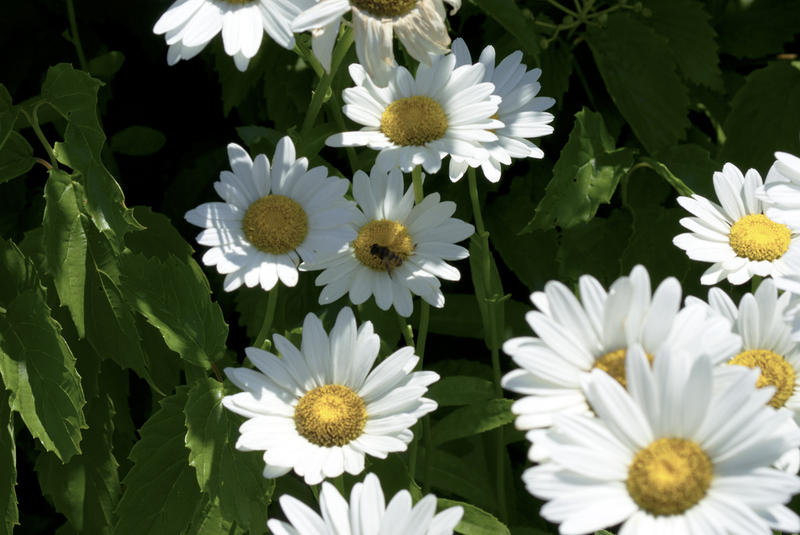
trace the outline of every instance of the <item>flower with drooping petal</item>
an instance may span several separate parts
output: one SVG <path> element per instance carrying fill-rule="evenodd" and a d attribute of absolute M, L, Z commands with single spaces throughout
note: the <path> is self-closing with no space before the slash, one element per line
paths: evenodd
<path fill-rule="evenodd" d="M 378 476 L 369 473 L 362 482 L 356 483 L 351 490 L 349 504 L 333 485 L 324 481 L 319 498 L 321 515 L 290 495 L 280 496 L 280 504 L 289 522 L 273 519 L 268 520 L 268 528 L 276 535 L 451 535 L 463 514 L 463 507 L 455 506 L 436 513 L 436 496 L 429 494 L 413 505 L 410 493 L 404 489 L 395 494 L 387 506 Z"/>
<path fill-rule="evenodd" d="M 402 173 L 397 169 L 384 173 L 374 168 L 369 177 L 361 171 L 356 172 L 353 183 L 353 195 L 361 210 L 351 226 L 357 237 L 333 255 L 320 256 L 316 261 L 302 264 L 300 270 L 325 270 L 316 278 L 316 286 L 325 285 L 320 295 L 320 304 L 329 304 L 348 293 L 352 303 L 358 305 L 374 295 L 379 309 L 388 310 L 392 305 L 401 316 L 408 317 L 413 312 L 412 293 L 418 295 L 432 306 L 442 308 L 445 302 L 439 279 L 460 280 L 459 270 L 445 261 L 468 258 L 468 250 L 455 244 L 475 232 L 472 225 L 451 217 L 456 207 L 452 201 L 441 201 L 438 193 L 429 194 L 415 206 L 413 186 L 404 191 Z"/>
<path fill-rule="evenodd" d="M 537 96 L 541 86 L 538 80 L 541 74 L 541 69 L 527 70 L 527 66 L 521 62 L 522 52 L 517 50 L 495 65 L 495 48 L 489 45 L 482 52 L 478 61 L 485 67 L 483 81 L 495 84 L 494 94 L 502 98 L 495 117 L 506 125 L 493 131 L 499 138 L 495 141 L 481 143 L 491 155 L 480 165 L 484 175 L 490 182 L 499 182 L 501 175 L 501 166 L 511 164 L 512 158 L 543 158 L 544 152 L 528 139 L 547 135 L 553 132 L 553 127 L 549 124 L 555 118 L 551 113 L 544 112 L 556 103 L 553 98 Z M 451 52 L 456 58 L 456 67 L 472 63 L 471 54 L 462 38 L 454 39 Z M 455 157 L 451 157 L 449 172 L 451 181 L 456 181 L 462 177 L 468 166 L 466 161 L 460 161 Z"/>
<path fill-rule="evenodd" d="M 290 25 L 294 17 L 311 4 L 310 0 L 176 0 L 159 19 L 152 30 L 157 35 L 164 34 L 169 47 L 167 61 L 170 66 L 183 59 L 190 59 L 199 53 L 221 31 L 225 53 L 233 57 L 237 69 L 244 72 L 260 47 L 264 31 L 279 45 L 290 50 L 294 47 L 295 40 Z"/>
<path fill-rule="evenodd" d="M 763 277 L 775 277 L 791 273 L 787 263 L 791 258 L 800 256 L 800 227 L 778 223 L 764 213 L 769 207 L 765 202 L 758 199 L 755 193 L 762 187 L 762 178 L 756 170 L 750 168 L 744 176 L 734 164 L 726 163 L 721 172 L 715 172 L 713 178 L 715 191 L 720 205 L 694 193 L 691 197 L 678 197 L 678 203 L 695 217 L 681 218 L 680 223 L 691 232 L 678 235 L 673 240 L 674 244 L 685 251 L 691 260 L 713 263 L 701 277 L 701 284 L 713 285 L 726 278 L 731 284 L 743 284 L 756 275 Z"/>
<path fill-rule="evenodd" d="M 493 94 L 494 84 L 483 81 L 484 66 L 480 64 L 455 67 L 455 56 L 447 55 L 433 59 L 431 65 L 420 64 L 414 77 L 403 67 L 394 67 L 389 85 L 384 88 L 377 86 L 360 64 L 352 64 L 349 70 L 356 87 L 345 89 L 343 93 L 345 104 L 343 111 L 352 120 L 365 126 L 359 130 L 332 135 L 325 142 L 334 147 L 365 146 L 379 151 L 374 165 L 383 172 L 397 167 L 408 174 L 419 164 L 427 173 L 435 173 L 440 169 L 443 158 L 450 155 L 465 161 L 472 167 L 479 167 L 490 155 L 481 143 L 496 141 L 498 137 L 492 130 L 504 127 L 503 123 L 493 118 L 501 99 Z"/>
<path fill-rule="evenodd" d="M 275 478 L 294 470 L 309 486 L 346 472 L 355 476 L 363 471 L 366 455 L 382 458 L 393 452 L 405 451 L 413 436 L 410 428 L 424 415 L 436 409 L 437 403 L 424 397 L 429 385 L 440 378 L 435 372 L 413 370 L 419 360 L 412 347 L 404 347 L 394 352 L 373 369 L 381 342 L 369 320 L 359 327 L 350 308 L 342 308 L 328 336 L 319 318 L 310 312 L 303 323 L 301 347 L 297 348 L 279 333 L 273 336 L 274 345 L 280 356 L 252 347 L 246 348 L 246 354 L 257 370 L 245 368 L 225 368 L 225 374 L 243 392 L 223 397 L 223 407 L 248 418 L 241 426 L 236 448 L 242 451 L 264 451 L 264 478 Z"/>
<path fill-rule="evenodd" d="M 319 253 L 332 252 L 354 238 L 355 234 L 348 225 L 356 213 L 354 203 L 343 198 L 349 187 L 349 180 L 327 176 L 327 170 L 321 166 L 308 170 L 308 161 L 304 157 L 297 159 L 292 140 L 288 136 L 279 140 L 271 167 L 268 158 L 261 153 L 253 161 L 243 148 L 233 143 L 227 146 L 232 171 L 222 171 L 214 187 L 224 202 L 205 203 L 187 212 L 185 217 L 190 223 L 206 229 L 197 236 L 198 244 L 212 246 L 201 258 L 205 265 L 216 266 L 218 273 L 225 274 L 224 291 L 233 291 L 244 283 L 248 287 L 259 285 L 268 292 L 279 280 L 288 286 L 296 286 L 298 279 L 297 265 L 303 260 L 311 260 Z"/>
<path fill-rule="evenodd" d="M 621 524 L 617 535 L 669 534 L 682 535 L 771 535 L 772 529 L 794 533 L 800 530 L 800 518 L 785 505 L 800 489 L 800 478 L 771 467 L 782 453 L 800 445 L 800 431 L 785 425 L 792 417 L 765 404 L 772 394 L 772 388 L 756 389 L 757 371 L 739 368 L 738 378 L 721 391 L 715 387 L 710 356 L 690 357 L 679 351 L 660 351 L 651 365 L 641 346 L 631 346 L 627 363 L 627 388 L 600 370 L 594 370 L 583 386 L 597 418 L 580 415 L 560 415 L 542 438 L 551 460 L 524 471 L 523 480 L 530 493 L 547 501 L 539 511 L 544 518 L 559 525 L 559 534 L 579 535 Z"/>
<path fill-rule="evenodd" d="M 450 40 L 445 23 L 445 10 L 442 0 L 321 0 L 294 19 L 292 26 L 295 33 L 310 30 L 318 42 L 312 44 L 314 54 L 326 70 L 330 71 L 332 51 L 343 15 L 352 12 L 353 36 L 359 63 L 364 66 L 372 79 L 378 86 L 385 87 L 391 78 L 391 71 L 396 65 L 393 49 L 393 38 L 396 34 L 409 54 L 418 62 L 430 65 L 431 57 L 447 53 Z M 452 6 L 451 15 L 461 7 L 461 0 L 446 0 Z"/>

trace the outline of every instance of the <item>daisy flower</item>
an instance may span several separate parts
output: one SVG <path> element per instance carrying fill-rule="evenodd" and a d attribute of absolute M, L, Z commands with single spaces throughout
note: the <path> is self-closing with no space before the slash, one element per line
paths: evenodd
<path fill-rule="evenodd" d="M 414 78 L 405 67 L 394 67 L 389 85 L 384 88 L 378 87 L 360 64 L 352 64 L 349 70 L 356 87 L 345 89 L 343 95 L 345 103 L 343 111 L 352 120 L 363 125 L 361 130 L 336 134 L 325 140 L 328 145 L 337 147 L 352 146 L 366 146 L 379 151 L 375 164 L 382 172 L 397 167 L 406 172 L 411 172 L 415 166 L 422 165 L 426 172 L 434 174 L 440 169 L 442 159 L 448 154 L 466 162 L 473 167 L 480 166 L 490 153 L 481 143 L 497 141 L 498 137 L 492 130 L 502 128 L 505 124 L 491 117 L 497 112 L 501 98 L 494 93 L 494 84 L 483 81 L 484 67 L 480 64 L 455 67 L 455 56 L 449 55 L 433 59 L 431 65 L 420 64 Z"/>
<path fill-rule="evenodd" d="M 413 436 L 410 428 L 424 415 L 436 409 L 437 403 L 424 397 L 428 386 L 440 378 L 436 373 L 427 371 L 412 372 L 419 360 L 412 347 L 404 347 L 394 352 L 373 369 L 381 341 L 368 320 L 358 328 L 352 310 L 344 307 L 339 313 L 329 337 L 318 317 L 310 313 L 305 318 L 300 349 L 278 334 L 273 335 L 274 345 L 281 357 L 253 347 L 246 348 L 246 355 L 259 371 L 246 368 L 225 368 L 226 376 L 244 392 L 224 397 L 222 403 L 224 407 L 248 419 L 240 427 L 236 448 L 241 451 L 264 451 L 264 478 L 280 477 L 293 469 L 309 485 L 317 484 L 325 478 L 336 477 L 345 472 L 356 475 L 364 470 L 365 454 L 384 459 L 391 452 L 405 451 Z"/>
<path fill-rule="evenodd" d="M 430 65 L 431 57 L 447 53 L 450 40 L 445 24 L 445 10 L 442 0 L 321 0 L 294 19 L 292 29 L 296 32 L 311 30 L 313 35 L 325 35 L 314 53 L 326 70 L 330 70 L 332 49 L 342 17 L 348 12 L 352 12 L 353 37 L 355 41 L 357 56 L 360 64 L 364 65 L 375 83 L 384 88 L 391 78 L 391 69 L 396 66 L 393 49 L 393 37 L 395 33 L 411 56 L 419 62 Z M 446 0 L 452 6 L 451 15 L 460 8 L 461 0 Z"/>
<path fill-rule="evenodd" d="M 553 127 L 548 124 L 554 119 L 552 114 L 546 112 L 555 102 L 554 98 L 537 96 L 541 86 L 538 80 L 542 71 L 538 68 L 527 71 L 527 66 L 521 62 L 522 52 L 518 50 L 508 56 L 495 66 L 495 49 L 488 45 L 481 53 L 479 61 L 485 68 L 482 82 L 492 82 L 496 88 L 494 94 L 502 98 L 495 117 L 506 125 L 493 131 L 498 137 L 497 141 L 482 143 L 491 155 L 480 165 L 484 175 L 490 182 L 499 182 L 501 174 L 501 166 L 510 164 L 513 158 L 543 158 L 544 154 L 542 150 L 527 139 L 547 135 L 553 132 Z M 472 64 L 471 55 L 463 39 L 459 38 L 453 41 L 452 52 L 456 59 L 456 66 Z M 467 169 L 467 163 L 452 156 L 449 171 L 452 182 L 461 178 Z"/>
<path fill-rule="evenodd" d="M 776 222 L 796 228 L 800 227 L 800 158 L 785 152 L 775 152 L 776 160 L 768 172 L 763 189 L 757 191 L 756 195 L 767 203 L 766 216 Z"/>
<path fill-rule="evenodd" d="M 626 360 L 629 348 L 635 344 L 642 346 L 650 359 L 664 345 L 689 346 L 697 353 L 708 351 L 708 346 L 729 348 L 738 342 L 724 319 L 711 316 L 703 306 L 688 307 L 679 312 L 681 293 L 680 283 L 674 278 L 665 279 L 652 294 L 649 276 L 644 266 L 635 266 L 629 276 L 616 279 L 607 293 L 595 278 L 585 274 L 579 280 L 580 300 L 563 284 L 557 281 L 548 281 L 543 292 L 534 292 L 530 298 L 538 310 L 527 313 L 526 320 L 538 337 L 514 337 L 504 343 L 503 349 L 520 368 L 511 371 L 502 378 L 502 387 L 525 396 L 513 403 L 512 412 L 517 415 L 516 428 L 529 431 L 527 438 L 536 445 L 537 429 L 549 427 L 557 414 L 579 414 L 589 416 L 593 414 L 581 386 L 586 377 L 596 368 L 607 372 L 625 386 L 626 376 Z"/>
<path fill-rule="evenodd" d="M 413 186 L 403 192 L 403 177 L 398 169 L 382 172 L 373 168 L 369 177 L 363 171 L 356 171 L 353 182 L 353 195 L 361 210 L 350 226 L 356 238 L 337 252 L 301 266 L 302 270 L 324 270 L 316 279 L 316 285 L 325 286 L 320 295 L 319 304 L 328 304 L 348 293 L 352 303 L 358 305 L 373 295 L 379 308 L 387 311 L 392 305 L 401 316 L 409 317 L 413 310 L 411 293 L 418 295 L 431 305 L 440 308 L 444 306 L 445 299 L 441 291 L 439 278 L 447 280 L 460 280 L 459 270 L 445 261 L 468 258 L 468 250 L 455 244 L 474 233 L 473 225 L 451 217 L 457 205 L 449 201 L 440 202 L 438 193 L 429 194 L 415 206 Z"/>
<path fill-rule="evenodd" d="M 234 59 L 237 68 L 244 72 L 260 47 L 264 30 L 279 45 L 290 50 L 294 47 L 294 36 L 289 23 L 311 2 L 307 0 L 176 0 L 154 25 L 153 32 L 158 35 L 164 34 L 168 46 L 167 63 L 172 66 L 182 59 L 190 59 L 198 54 L 221 31 L 225 52 Z"/>
<path fill-rule="evenodd" d="M 347 180 L 328 176 L 325 168 L 320 166 L 309 170 L 307 158 L 296 159 L 294 145 L 288 136 L 281 139 L 277 145 L 271 168 L 268 158 L 260 153 L 254 162 L 243 148 L 235 144 L 228 145 L 228 154 L 232 171 L 222 171 L 214 187 L 224 202 L 205 203 L 185 213 L 186 221 L 206 229 L 197 236 L 198 244 L 212 246 L 201 258 L 205 265 L 216 266 L 219 273 L 225 274 L 224 291 L 232 291 L 244 283 L 248 287 L 259 285 L 268 292 L 280 279 L 286 286 L 295 286 L 298 280 L 297 265 L 303 260 L 313 259 L 317 253 L 334 251 L 357 236 L 347 225 L 355 214 L 354 204 L 344 198 L 350 184 Z"/>
<path fill-rule="evenodd" d="M 758 371 L 741 369 L 737 379 L 720 393 L 715 391 L 710 357 L 687 358 L 685 354 L 660 351 L 651 367 L 644 350 L 639 345 L 631 347 L 627 368 L 627 390 L 605 373 L 597 369 L 585 383 L 585 392 L 598 418 L 562 415 L 547 433 L 552 460 L 523 472 L 522 478 L 530 493 L 547 501 L 540 514 L 551 522 L 559 523 L 560 534 L 589 533 L 621 523 L 618 535 L 653 533 L 691 535 L 771 535 L 771 529 L 795 533 L 800 529 L 800 518 L 785 505 L 800 488 L 799 477 L 770 467 L 780 454 L 800 444 L 800 431 L 784 427 L 790 414 L 765 405 L 773 391 L 754 387 Z"/>
<path fill-rule="evenodd" d="M 715 172 L 713 176 L 714 186 L 720 205 L 694 193 L 691 197 L 678 197 L 679 204 L 695 216 L 681 219 L 679 223 L 692 232 L 678 235 L 672 240 L 676 246 L 686 251 L 690 259 L 713 263 L 701 277 L 701 284 L 713 285 L 726 278 L 732 284 L 743 284 L 753 276 L 773 277 L 791 273 L 787 260 L 800 254 L 798 243 L 800 227 L 779 223 L 764 214 L 769 206 L 755 196 L 762 184 L 762 179 L 757 171 L 750 169 L 744 176 L 734 164 L 726 163 L 721 172 Z"/>
<path fill-rule="evenodd" d="M 333 485 L 325 481 L 319 494 L 320 514 L 290 495 L 280 496 L 280 505 L 289 522 L 272 519 L 268 520 L 268 526 L 273 535 L 317 535 L 326 534 L 381 535 L 451 535 L 463 514 L 463 508 L 458 505 L 436 513 L 436 496 L 429 494 L 412 506 L 411 494 L 404 489 L 395 494 L 387 506 L 378 476 L 371 473 L 362 482 L 356 483 L 351 490 L 349 504 Z"/>

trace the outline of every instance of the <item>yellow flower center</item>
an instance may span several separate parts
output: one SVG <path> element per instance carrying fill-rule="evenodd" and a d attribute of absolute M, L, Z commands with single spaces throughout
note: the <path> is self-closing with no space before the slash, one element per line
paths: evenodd
<path fill-rule="evenodd" d="M 595 363 L 594 367 L 604 371 L 619 382 L 623 387 L 627 388 L 625 361 L 626 359 L 626 349 L 625 348 L 610 352 L 600 357 Z M 646 357 L 651 365 L 654 357 L 650 354 L 646 352 Z"/>
<path fill-rule="evenodd" d="M 398 267 L 413 253 L 415 246 L 405 226 L 398 222 L 383 219 L 370 221 L 361 227 L 356 238 L 352 243 L 356 257 L 361 263 L 374 270 L 381 271 L 389 271 L 393 268 Z"/>
<path fill-rule="evenodd" d="M 350 0 L 350 4 L 377 17 L 395 17 L 404 15 L 411 11 L 415 6 L 417 0 Z"/>
<path fill-rule="evenodd" d="M 764 260 L 771 261 L 781 257 L 788 249 L 791 238 L 791 231 L 785 225 L 777 223 L 771 220 L 764 214 L 749 214 L 736 221 L 731 227 L 729 235 L 730 246 L 739 257 L 747 258 L 754 261 L 760 261 Z"/>
<path fill-rule="evenodd" d="M 761 371 L 756 386 L 760 388 L 771 385 L 776 387 L 776 391 L 768 404 L 778 409 L 782 407 L 794 392 L 795 382 L 795 373 L 791 365 L 781 356 L 769 350 L 752 349 L 741 352 L 727 363 L 754 368 L 758 367 Z"/>
<path fill-rule="evenodd" d="M 656 516 L 664 516 L 680 514 L 692 507 L 704 497 L 710 485 L 713 473 L 711 461 L 703 450 L 694 442 L 678 438 L 660 438 L 636 454 L 629 468 L 626 484 L 629 495 L 642 509 Z"/>
<path fill-rule="evenodd" d="M 364 401 L 348 387 L 340 385 L 323 385 L 308 392 L 300 399 L 295 409 L 294 418 L 296 428 L 299 434 L 314 444 L 325 447 L 343 446 L 360 436 L 366 423 L 367 415 Z"/>
<path fill-rule="evenodd" d="M 261 251 L 273 254 L 285 254 L 299 246 L 304 240 L 308 232 L 308 223 L 307 216 L 301 205 L 292 199 L 282 195 L 274 195 L 270 194 L 257 200 L 250 205 L 242 221 L 242 229 L 246 238 L 250 243 Z"/>
<path fill-rule="evenodd" d="M 440 138 L 446 133 L 448 125 L 447 118 L 440 104 L 435 100 L 427 96 L 421 95 L 398 99 L 393 102 L 382 112 L 380 129 L 395 145 L 408 146 L 420 146 Z"/>

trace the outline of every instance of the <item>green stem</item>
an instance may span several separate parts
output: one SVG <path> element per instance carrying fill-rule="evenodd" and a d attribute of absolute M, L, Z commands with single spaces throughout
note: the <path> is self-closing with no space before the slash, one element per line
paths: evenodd
<path fill-rule="evenodd" d="M 415 204 L 421 203 L 424 197 L 423 187 L 422 180 L 422 170 L 420 165 L 414 167 L 412 171 L 412 180 L 414 191 L 415 200 Z"/>
<path fill-rule="evenodd" d="M 474 168 L 469 167 L 467 171 L 469 192 L 472 205 L 474 219 L 478 236 L 482 236 L 485 232 L 483 220 L 480 208 L 480 204 L 477 187 L 476 172 Z"/>
<path fill-rule="evenodd" d="M 430 468 L 432 463 L 433 451 L 430 416 L 426 415 L 423 419 L 423 437 L 425 448 L 425 456 L 423 466 L 423 494 L 428 494 L 430 491 Z"/>
<path fill-rule="evenodd" d="M 411 325 L 407 323 L 405 318 L 398 314 L 396 315 L 401 333 L 407 346 L 414 346 L 413 329 Z"/>
<path fill-rule="evenodd" d="M 576 18 L 580 17 L 579 16 L 576 12 L 562 5 L 558 2 L 555 0 L 547 0 L 547 2 L 555 7 L 560 10 Z"/>
<path fill-rule="evenodd" d="M 265 345 L 271 333 L 272 325 L 278 297 L 278 283 L 268 293 L 267 309 L 260 329 L 256 338 L 254 346 L 261 349 L 266 349 Z"/>
<path fill-rule="evenodd" d="M 70 34 L 72 42 L 76 50 L 81 70 L 88 71 L 86 58 L 82 46 L 79 35 L 73 0 L 67 0 L 67 9 L 70 28 Z"/>
<path fill-rule="evenodd" d="M 21 110 L 31 125 L 36 136 L 42 145 L 48 155 L 52 168 L 58 169 L 58 163 L 52 147 L 42 131 L 38 121 L 38 109 L 41 104 L 37 104 L 32 110 L 32 114 L 30 115 L 23 109 Z"/>

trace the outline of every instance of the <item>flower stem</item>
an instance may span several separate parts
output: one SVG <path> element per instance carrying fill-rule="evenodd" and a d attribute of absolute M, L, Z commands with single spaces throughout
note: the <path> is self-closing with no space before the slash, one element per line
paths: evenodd
<path fill-rule="evenodd" d="M 268 292 L 267 309 L 262 324 L 255 341 L 254 347 L 262 349 L 266 349 L 266 343 L 271 333 L 272 325 L 278 297 L 278 286 L 277 284 Z"/>
<path fill-rule="evenodd" d="M 406 318 L 398 314 L 396 315 L 401 333 L 407 346 L 414 346 L 413 331 L 412 326 L 408 323 L 406 323 Z"/>
<path fill-rule="evenodd" d="M 31 116 L 23 109 L 21 110 L 32 127 L 36 136 L 42 145 L 48 155 L 52 168 L 58 169 L 58 163 L 52 146 L 46 138 L 39 124 L 38 117 L 38 110 L 41 103 L 32 108 Z"/>
<path fill-rule="evenodd" d="M 88 70 L 88 65 L 82 46 L 79 35 L 73 0 L 67 0 L 67 9 L 70 28 L 70 38 L 76 50 L 81 70 L 86 71 Z"/>

